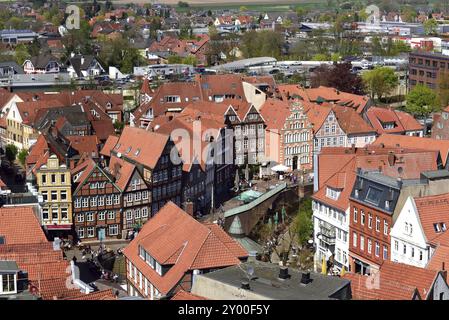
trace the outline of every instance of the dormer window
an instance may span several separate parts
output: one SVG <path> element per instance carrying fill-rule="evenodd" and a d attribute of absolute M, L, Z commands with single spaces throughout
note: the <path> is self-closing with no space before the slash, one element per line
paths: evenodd
<path fill-rule="evenodd" d="M 340 195 L 341 191 L 328 187 L 327 186 L 326 192 L 326 196 L 331 199 L 335 200 L 339 200 L 338 199 Z"/>
<path fill-rule="evenodd" d="M 181 101 L 180 96 L 165 96 L 165 102 L 170 103 L 180 103 Z"/>
<path fill-rule="evenodd" d="M 447 230 L 446 225 L 444 222 L 440 222 L 438 223 L 434 223 L 434 228 L 435 232 L 439 233 L 442 232 L 446 231 Z"/>
<path fill-rule="evenodd" d="M 17 294 L 17 275 L 19 271 L 16 261 L 9 261 L 0 261 L 0 295 L 13 294 Z"/>

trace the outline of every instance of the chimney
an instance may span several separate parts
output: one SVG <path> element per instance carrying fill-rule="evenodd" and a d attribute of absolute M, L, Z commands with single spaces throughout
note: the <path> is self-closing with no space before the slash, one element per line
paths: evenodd
<path fill-rule="evenodd" d="M 278 274 L 279 279 L 286 280 L 284 279 L 289 279 L 291 277 L 288 272 L 288 268 L 286 267 L 281 267 L 279 271 L 279 276 Z"/>
<path fill-rule="evenodd" d="M 191 216 L 193 217 L 194 206 L 193 203 L 194 202 L 188 201 L 184 204 L 185 209 L 184 209 L 186 213 L 187 213 Z"/>
<path fill-rule="evenodd" d="M 301 278 L 300 283 L 304 285 L 306 285 L 311 282 L 310 276 L 310 272 L 303 272 L 301 276 Z"/>

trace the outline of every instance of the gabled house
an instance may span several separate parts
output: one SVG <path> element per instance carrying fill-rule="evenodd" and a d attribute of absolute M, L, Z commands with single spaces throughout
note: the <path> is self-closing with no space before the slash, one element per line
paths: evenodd
<path fill-rule="evenodd" d="M 67 60 L 66 64 L 67 68 L 67 72 L 69 73 L 72 78 L 87 78 L 97 76 L 105 73 L 106 72 L 104 68 L 101 64 L 97 59 L 97 58 L 91 55 L 74 54 L 72 53 L 71 57 Z"/>
<path fill-rule="evenodd" d="M 449 287 L 447 283 L 447 273 L 444 269 L 436 270 L 426 270 L 400 263 L 385 261 L 376 274 L 369 277 L 360 274 L 346 273 L 343 278 L 351 281 L 351 287 L 352 295 L 354 300 L 449 300 Z"/>
<path fill-rule="evenodd" d="M 206 273 L 229 266 L 238 265 L 248 257 L 247 252 L 217 225 L 209 223 L 200 223 L 172 202 L 168 202 L 159 213 L 145 224 L 137 236 L 124 250 L 126 261 L 127 287 L 128 295 L 142 297 L 146 299 L 155 300 L 171 297 L 181 290 L 190 291 L 196 275 Z"/>
<path fill-rule="evenodd" d="M 293 102 L 274 99 L 267 99 L 260 111 L 267 124 L 265 140 L 266 144 L 265 151 L 266 156 L 271 160 L 289 167 L 293 170 L 299 169 L 302 170 L 308 170 L 312 169 L 313 159 L 312 160 L 313 144 L 313 125 L 308 118 L 303 106 L 300 102 Z"/>
<path fill-rule="evenodd" d="M 128 162 L 116 157 L 112 157 L 107 171 L 115 178 L 115 183 L 120 190 L 122 190 L 123 216 L 122 230 L 128 233 L 127 236 L 129 236 L 129 232 L 135 230 L 133 229 L 139 230 L 142 225 L 151 217 L 151 198 L 152 200 L 151 190 L 136 166 L 136 165 Z"/>
<path fill-rule="evenodd" d="M 366 113 L 366 117 L 377 133 L 379 135 L 386 133 L 387 134 L 397 134 L 424 137 L 424 127 L 411 115 L 405 112 L 391 109 L 390 108 L 370 107 Z"/>
<path fill-rule="evenodd" d="M 417 197 L 409 197 L 403 207 L 396 222 L 391 231 L 392 261 L 403 263 L 414 266 L 424 268 L 429 265 L 435 254 L 438 248 L 441 253 L 449 244 L 449 242 L 445 241 L 447 237 L 446 232 L 449 221 L 447 214 L 447 209 L 449 206 L 449 194 L 445 193 L 440 195 Z"/>
<path fill-rule="evenodd" d="M 33 57 L 29 60 L 25 60 L 23 64 L 23 69 L 26 74 L 36 74 L 59 73 L 63 67 L 63 64 L 57 58 L 52 55 L 47 53 L 48 54 L 42 54 L 38 56 Z"/>
<path fill-rule="evenodd" d="M 127 126 L 124 129 L 118 140 L 113 135 L 108 139 L 101 153 L 110 159 L 115 157 L 127 162 L 136 166 L 145 183 L 149 186 L 149 197 L 151 197 L 151 211 L 148 216 L 154 216 L 169 200 L 181 206 L 182 170 L 182 161 L 176 148 L 170 136 L 149 131 L 139 128 L 135 128 Z"/>
<path fill-rule="evenodd" d="M 122 191 L 115 183 L 113 176 L 92 159 L 88 158 L 73 169 L 71 171 L 73 189 L 72 193 L 73 201 L 73 220 L 77 237 L 81 240 L 87 239 L 90 240 L 94 239 L 103 240 L 107 238 L 123 238 L 121 226 L 122 216 Z"/>

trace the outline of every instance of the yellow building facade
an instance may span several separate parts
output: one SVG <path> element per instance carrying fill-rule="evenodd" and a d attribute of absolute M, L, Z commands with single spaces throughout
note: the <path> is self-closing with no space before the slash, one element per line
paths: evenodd
<path fill-rule="evenodd" d="M 43 196 L 41 204 L 42 208 L 42 213 L 41 217 L 42 225 L 49 231 L 61 232 L 71 230 L 72 226 L 72 203 L 71 180 L 71 175 L 70 170 L 65 164 L 61 164 L 56 156 L 57 155 L 51 155 L 47 161 L 47 163 L 41 166 L 36 172 L 36 176 L 39 195 Z"/>

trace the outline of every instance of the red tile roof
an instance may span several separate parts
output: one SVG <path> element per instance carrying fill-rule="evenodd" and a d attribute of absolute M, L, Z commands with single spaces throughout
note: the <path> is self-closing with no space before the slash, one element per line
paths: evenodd
<path fill-rule="evenodd" d="M 411 115 L 407 113 L 400 111 L 395 110 L 388 108 L 370 107 L 366 114 L 371 124 L 376 130 L 378 134 L 391 133 L 400 133 L 404 134 L 408 131 L 412 131 L 423 130 L 423 126 Z M 386 129 L 383 127 L 383 123 L 394 123 L 395 127 L 391 129 Z"/>
<path fill-rule="evenodd" d="M 400 263 L 385 261 L 381 266 L 379 270 L 378 277 L 371 278 L 357 274 L 346 273 L 343 278 L 350 280 L 352 293 L 354 299 L 363 300 L 411 300 L 417 291 L 421 299 L 427 299 L 439 271 L 424 269 Z M 374 281 L 371 279 L 378 279 Z"/>
<path fill-rule="evenodd" d="M 110 173 L 116 178 L 115 184 L 123 191 L 125 190 L 136 168 L 133 164 L 113 156 L 110 161 L 109 166 Z"/>
<path fill-rule="evenodd" d="M 123 131 L 117 143 L 113 149 L 116 152 L 148 167 L 153 169 L 156 165 L 169 139 L 168 135 L 147 131 L 144 129 L 126 126 Z M 138 149 L 139 153 L 135 154 Z"/>
<path fill-rule="evenodd" d="M 228 244 L 230 237 L 217 232 L 216 228 L 211 228 L 207 225 L 202 224 L 171 202 L 168 202 L 154 217 L 145 224 L 137 236 L 124 250 L 125 255 L 163 295 L 169 293 L 184 276 L 188 272 L 194 269 L 204 269 L 225 267 L 239 264 L 241 255 L 245 253 L 243 249 L 237 250 Z M 163 276 L 159 276 L 148 264 L 139 257 L 139 245 L 143 248 L 162 265 L 175 262 L 173 266 Z M 225 243 L 219 239 L 227 238 Z M 176 256 L 176 261 L 171 257 Z"/>
<path fill-rule="evenodd" d="M 5 244 L 26 244 L 47 242 L 46 237 L 41 227 L 38 219 L 32 207 L 26 206 L 28 207 L 6 207 L 0 208 L 0 236 L 5 237 Z"/>
<path fill-rule="evenodd" d="M 115 134 L 115 130 L 112 121 L 108 119 L 104 119 L 104 120 L 91 121 L 92 127 L 95 133 L 94 134 L 99 140 L 104 141 L 111 135 Z"/>
<path fill-rule="evenodd" d="M 115 294 L 113 289 L 106 289 L 108 290 L 103 290 L 94 292 L 87 294 L 79 294 L 79 295 L 67 298 L 64 300 L 117 300 L 117 298 Z"/>
<path fill-rule="evenodd" d="M 98 157 L 98 149 L 99 141 L 97 137 L 95 136 L 66 136 L 66 137 L 70 142 L 70 146 L 74 149 L 81 155 L 85 153 L 92 157 Z"/>
<path fill-rule="evenodd" d="M 206 298 L 195 295 L 189 292 L 183 291 L 185 290 L 181 290 L 177 292 L 170 300 L 207 300 Z"/>
<path fill-rule="evenodd" d="M 283 129 L 286 120 L 291 113 L 290 108 L 288 102 L 275 99 L 267 99 L 265 103 L 261 106 L 260 112 L 264 118 L 267 130 L 271 130 L 275 129 L 279 130 Z"/>
<path fill-rule="evenodd" d="M 443 166 L 447 163 L 449 151 L 449 141 L 443 140 L 439 140 L 428 138 L 411 136 L 401 135 L 382 134 L 372 143 L 375 145 L 396 146 L 396 147 L 409 148 L 428 150 L 439 151 L 443 164 Z"/>
<path fill-rule="evenodd" d="M 107 139 L 103 147 L 100 152 L 100 154 L 105 156 L 110 157 L 111 155 L 111 151 L 115 146 L 117 143 L 119 139 L 119 137 L 118 136 L 110 135 Z"/>
<path fill-rule="evenodd" d="M 432 242 L 436 240 L 436 238 L 440 236 L 442 232 L 436 232 L 434 225 L 436 223 L 445 223 L 448 228 L 449 226 L 449 193 L 437 195 L 432 196 L 420 197 L 413 198 L 418 211 L 419 217 L 423 230 L 428 242 Z"/>

